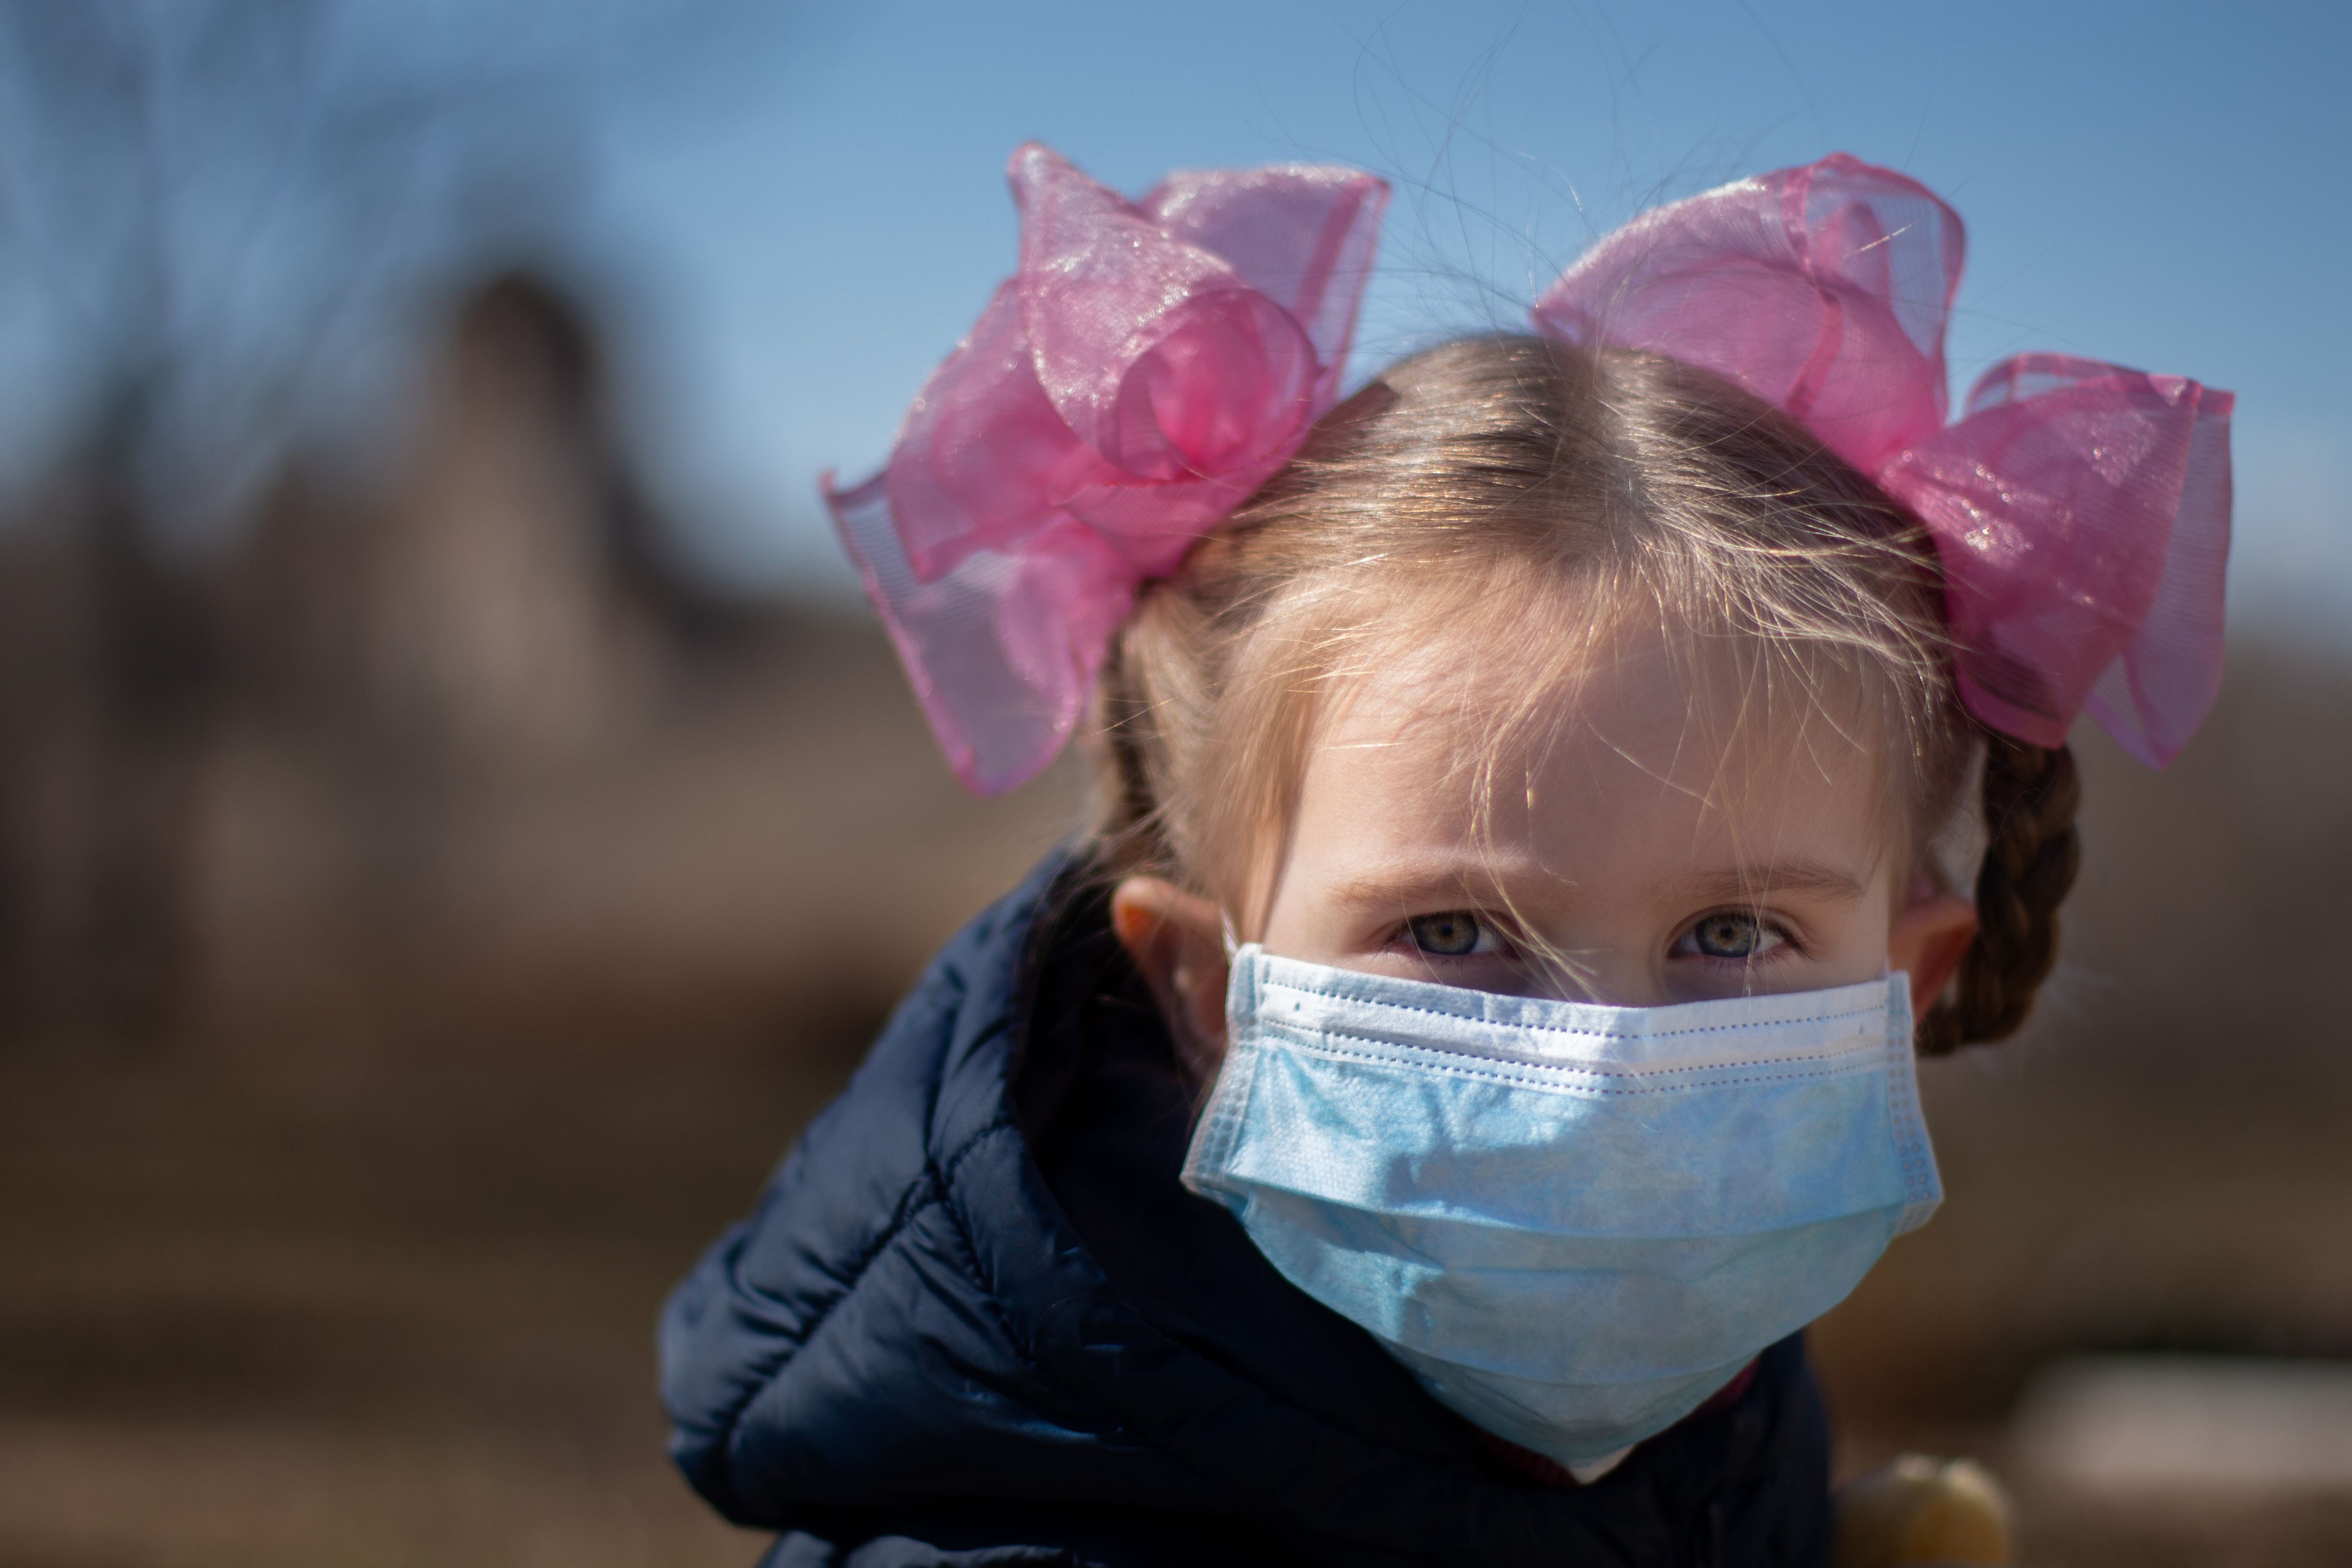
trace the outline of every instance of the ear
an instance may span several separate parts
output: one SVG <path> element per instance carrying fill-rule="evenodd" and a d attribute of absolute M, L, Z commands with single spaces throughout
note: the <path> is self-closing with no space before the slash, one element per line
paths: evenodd
<path fill-rule="evenodd" d="M 1121 881 L 1111 896 L 1111 923 L 1116 935 L 1148 983 L 1186 1067 L 1202 1082 L 1214 1074 L 1222 1061 L 1226 1042 L 1224 1001 L 1228 971 L 1221 912 L 1214 903 L 1155 877 L 1132 877 Z"/>
<path fill-rule="evenodd" d="M 1922 1016 L 1941 994 L 1971 943 L 1978 928 L 1978 910 L 1972 901 L 1924 882 L 1915 885 L 1910 901 L 1895 914 L 1888 931 L 1889 967 L 1907 973 L 1914 1016 Z"/>

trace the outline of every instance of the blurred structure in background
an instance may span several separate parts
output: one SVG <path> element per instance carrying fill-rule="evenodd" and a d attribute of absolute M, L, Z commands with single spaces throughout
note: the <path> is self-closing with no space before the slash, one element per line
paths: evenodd
<path fill-rule="evenodd" d="M 962 847 L 952 830 L 978 820 L 912 730 L 886 647 L 847 608 L 751 598 L 687 576 L 613 437 L 594 326 L 555 286 L 509 271 L 460 297 L 425 374 L 422 416 L 386 489 L 361 489 L 297 451 L 247 518 L 196 554 L 166 548 L 102 457 L 81 460 L 33 516 L 0 531 L 0 593 L 21 608 L 0 624 L 18 689 L 5 712 L 8 1027 L 21 1034 L 114 1037 L 470 1024 L 621 1033 L 751 1016 L 870 1022 L 929 942 L 1021 865 Z M 928 857 L 915 909 L 877 905 L 907 889 L 862 858 L 875 839 Z M 1044 823 L 1018 837 L 1024 852 L 1051 839 Z"/>
<path fill-rule="evenodd" d="M 137 1038 L 175 1033 L 391 1026 L 490 1008 L 509 1025 L 646 1028 L 644 1010 L 771 1008 L 810 976 L 824 994 L 792 1000 L 865 1019 L 955 915 L 878 914 L 853 855 L 833 865 L 826 907 L 813 907 L 793 875 L 842 842 L 842 814 L 905 813 L 887 836 L 955 886 L 958 849 L 926 826 L 971 818 L 911 738 L 892 759 L 915 793 L 877 789 L 859 765 L 824 770 L 807 713 L 900 715 L 880 641 L 843 606 L 762 601 L 692 576 L 619 444 L 595 303 L 542 268 L 579 269 L 564 209 L 585 182 L 574 89 L 598 27 L 614 54 L 725 23 L 724 6 L 600 10 L 565 54 L 431 55 L 362 5 L 215 0 L 186 7 L 7 5 L 7 112 L 28 135 L 6 173 L 20 292 L 42 316 L 67 426 L 0 519 L 0 1027 L 18 1037 Z M 957 887 L 968 905 L 1014 862 Z"/>
<path fill-rule="evenodd" d="M 137 497 L 109 456 L 127 416 L 114 410 L 72 472 L 55 479 L 37 517 L 18 521 L 0 545 L 0 639 L 5 639 L 5 705 L 0 711 L 0 810 L 6 837 L 0 844 L 0 1018 L 13 1034 L 78 1028 L 106 1035 L 150 1035 L 165 1023 L 188 952 L 187 886 L 193 844 L 196 758 L 207 734 L 211 679 L 205 626 L 185 576 L 160 561 Z"/>

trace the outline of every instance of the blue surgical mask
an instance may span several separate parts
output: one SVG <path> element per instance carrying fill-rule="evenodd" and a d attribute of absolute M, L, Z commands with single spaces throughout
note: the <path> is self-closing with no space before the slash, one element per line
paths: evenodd
<path fill-rule="evenodd" d="M 1486 1430 L 1589 1475 L 1704 1403 L 1757 1354 L 1847 1296 L 1895 1236 L 1926 1222 L 1942 1192 L 1916 1095 L 1907 986 L 1901 975 L 1830 990 L 1633 1009 L 1501 995 L 1314 965 L 1268 955 L 1253 943 L 1234 952 L 1228 999 L 1229 1048 L 1187 1155 L 1185 1184 L 1231 1207 L 1262 1252 L 1297 1288 L 1370 1331 L 1437 1399 Z"/>

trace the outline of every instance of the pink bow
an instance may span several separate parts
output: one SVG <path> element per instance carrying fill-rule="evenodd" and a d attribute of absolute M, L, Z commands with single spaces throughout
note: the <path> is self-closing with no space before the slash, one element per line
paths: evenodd
<path fill-rule="evenodd" d="M 1958 216 L 1923 185 L 1839 153 L 1814 164 L 1745 180 L 1651 211 L 1605 238 L 1570 268 L 1535 306 L 1539 331 L 1572 342 L 1598 341 L 1653 352 L 1719 373 L 1793 416 L 1918 516 L 1934 538 L 1944 574 L 1962 700 L 1987 726 L 2035 744 L 2055 747 L 2085 708 L 2137 759 L 2160 768 L 2176 755 L 2212 703 L 2221 674 L 2224 572 L 2231 524 L 2230 395 L 2188 380 L 2051 354 L 2019 355 L 1988 371 L 1948 427 L 1944 331 L 1964 259 Z"/>
<path fill-rule="evenodd" d="M 914 401 L 884 472 L 846 493 L 824 488 L 835 518 L 957 776 L 978 793 L 998 793 L 1033 777 L 1059 751 L 1078 719 L 1108 644 L 1145 580 L 1172 573 L 1187 551 L 1291 458 L 1315 418 L 1333 403 L 1387 195 L 1385 183 L 1357 171 L 1297 166 L 1174 174 L 1131 204 L 1034 142 L 1013 153 L 1007 172 L 1023 220 L 1019 268 Z"/>

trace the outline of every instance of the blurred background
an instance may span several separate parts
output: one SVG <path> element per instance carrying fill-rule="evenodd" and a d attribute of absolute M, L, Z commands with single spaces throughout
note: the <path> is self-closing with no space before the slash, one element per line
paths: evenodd
<path fill-rule="evenodd" d="M 2032 1563 L 2300 1564 L 2352 1560 L 2352 1044 L 2341 1005 L 2352 838 L 2352 294 L 2346 287 L 2348 11 L 2330 5 L 1782 5 L 1774 0 L 1200 0 L 1188 5 L 667 0 L 0 0 L 0 1562 L 27 1564 L 742 1564 L 761 1544 L 709 1519 L 662 1461 L 650 1332 L 659 1298 L 833 1090 L 927 952 L 1066 831 L 1075 795 L 1066 771 L 993 803 L 963 797 L 937 757 L 814 504 L 816 475 L 879 462 L 906 401 L 1011 266 L 1015 226 L 997 172 L 1014 143 L 1039 136 L 1130 191 L 1172 164 L 1345 160 L 1398 185 L 1356 368 L 1461 330 L 1508 323 L 1579 246 L 1651 201 L 1841 147 L 1936 184 L 1972 225 L 1955 375 L 2030 345 L 2177 370 L 2240 393 L 2232 667 L 2211 723 L 2170 773 L 2145 773 L 2085 731 L 2087 861 L 2061 972 L 2026 1037 L 1926 1071 L 1950 1202 L 1818 1331 L 1848 1473 L 1907 1447 L 1984 1458 L 2018 1490 Z"/>

